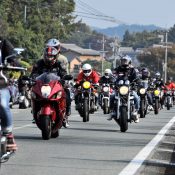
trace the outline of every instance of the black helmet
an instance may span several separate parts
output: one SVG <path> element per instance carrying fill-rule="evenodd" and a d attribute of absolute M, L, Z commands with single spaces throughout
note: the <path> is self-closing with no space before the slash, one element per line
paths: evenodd
<path fill-rule="evenodd" d="M 143 68 L 141 69 L 141 73 L 143 80 L 145 78 L 149 78 L 150 77 L 150 73 L 148 69 L 147 68 Z"/>
<path fill-rule="evenodd" d="M 121 66 L 125 66 L 126 68 L 130 63 L 131 65 L 131 61 L 132 61 L 130 56 L 126 55 L 125 56 L 121 56 L 120 61 Z"/>

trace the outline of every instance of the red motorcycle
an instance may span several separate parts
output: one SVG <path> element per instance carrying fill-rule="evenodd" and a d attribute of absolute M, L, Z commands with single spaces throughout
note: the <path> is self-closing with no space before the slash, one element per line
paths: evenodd
<path fill-rule="evenodd" d="M 37 77 L 34 85 L 32 88 L 32 94 L 31 92 L 32 102 L 33 116 L 35 120 L 36 124 L 41 131 L 42 135 L 42 137 L 45 141 L 51 138 L 55 138 L 59 136 L 59 130 L 62 126 L 63 120 L 66 116 L 66 95 L 63 87 L 60 82 L 60 77 L 54 74 L 55 73 L 50 73 L 46 72 L 48 73 L 44 73 Z M 66 80 L 66 75 L 65 78 Z"/>

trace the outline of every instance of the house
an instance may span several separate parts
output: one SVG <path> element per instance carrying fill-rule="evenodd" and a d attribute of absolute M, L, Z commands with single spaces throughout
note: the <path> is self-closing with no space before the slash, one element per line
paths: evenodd
<path fill-rule="evenodd" d="M 95 50 L 89 49 L 85 49 L 80 47 L 75 44 L 71 44 L 61 43 L 61 53 L 68 58 L 69 64 L 69 72 L 75 76 L 80 71 L 82 63 L 83 62 L 87 60 L 94 60 L 101 61 L 102 59 L 100 52 Z"/>

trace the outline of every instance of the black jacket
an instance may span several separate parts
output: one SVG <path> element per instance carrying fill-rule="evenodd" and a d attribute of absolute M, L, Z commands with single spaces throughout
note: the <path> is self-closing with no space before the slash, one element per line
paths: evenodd
<path fill-rule="evenodd" d="M 116 79 L 112 76 L 111 76 L 108 78 L 107 78 L 104 76 L 102 76 L 99 81 L 100 84 L 114 84 L 115 80 Z"/>
<path fill-rule="evenodd" d="M 130 82 L 132 82 L 137 79 L 139 78 L 139 74 L 138 70 L 133 67 L 126 67 L 120 66 L 116 68 L 115 71 L 116 76 L 117 74 L 118 80 L 122 79 L 122 77 L 126 76 Z M 120 74 L 124 74 L 121 76 L 120 78 Z"/>
<path fill-rule="evenodd" d="M 56 73 L 59 77 L 60 75 L 61 80 L 63 77 L 63 76 L 67 74 L 66 70 L 62 68 L 60 62 L 57 61 L 56 63 L 51 66 L 46 65 L 43 59 L 39 59 L 41 60 L 38 60 L 36 64 L 34 65 L 32 70 L 31 77 L 35 78 L 36 76 L 40 75 L 45 72 L 52 72 Z"/>

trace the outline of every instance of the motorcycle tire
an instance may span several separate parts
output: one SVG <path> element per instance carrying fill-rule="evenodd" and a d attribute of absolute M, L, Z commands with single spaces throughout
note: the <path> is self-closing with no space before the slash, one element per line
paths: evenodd
<path fill-rule="evenodd" d="M 167 102 L 166 107 L 167 105 L 167 110 L 170 110 L 170 97 L 167 97 Z"/>
<path fill-rule="evenodd" d="M 167 101 L 166 108 L 167 106 L 167 110 L 170 110 L 170 105 Z"/>
<path fill-rule="evenodd" d="M 43 140 L 49 140 L 51 136 L 51 120 L 49 116 L 42 116 L 40 119 L 41 128 L 42 136 Z"/>
<path fill-rule="evenodd" d="M 103 99 L 103 110 L 104 114 L 109 114 L 109 108 L 108 103 L 108 99 Z"/>
<path fill-rule="evenodd" d="M 143 100 L 141 100 L 140 105 L 140 118 L 145 118 L 145 101 Z"/>
<path fill-rule="evenodd" d="M 159 101 L 160 100 L 156 99 L 155 100 L 154 113 L 157 114 L 159 113 Z"/>
<path fill-rule="evenodd" d="M 128 116 L 127 112 L 127 108 L 125 107 L 121 107 L 120 110 L 120 116 L 119 120 L 120 126 L 120 131 L 122 132 L 126 132 L 128 129 L 128 122 L 127 117 L 128 119 L 127 115 Z"/>
<path fill-rule="evenodd" d="M 89 99 L 87 98 L 85 98 L 83 104 L 83 116 L 82 114 L 83 118 L 83 122 L 85 122 L 89 121 Z"/>

